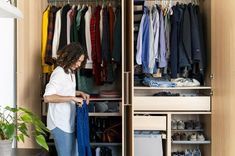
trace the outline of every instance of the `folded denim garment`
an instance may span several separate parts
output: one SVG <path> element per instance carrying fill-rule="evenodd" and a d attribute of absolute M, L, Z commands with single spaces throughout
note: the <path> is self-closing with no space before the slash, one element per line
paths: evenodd
<path fill-rule="evenodd" d="M 151 78 L 145 77 L 143 83 L 144 85 L 152 87 L 174 87 L 177 85 L 175 83 L 168 81 L 158 81 L 153 78 Z"/>

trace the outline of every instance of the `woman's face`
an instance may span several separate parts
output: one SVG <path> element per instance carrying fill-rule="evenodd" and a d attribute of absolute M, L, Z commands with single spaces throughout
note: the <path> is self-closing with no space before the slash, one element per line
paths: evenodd
<path fill-rule="evenodd" d="M 79 68 L 84 60 L 84 55 L 81 55 L 79 59 L 73 64 L 71 66 L 71 70 L 75 71 L 76 70 Z"/>

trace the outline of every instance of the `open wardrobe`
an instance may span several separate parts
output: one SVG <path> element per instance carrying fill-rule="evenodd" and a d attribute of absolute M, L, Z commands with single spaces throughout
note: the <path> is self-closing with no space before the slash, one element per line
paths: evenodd
<path fill-rule="evenodd" d="M 28 107 L 38 114 L 43 122 L 47 124 L 49 105 L 44 98 L 46 86 L 50 80 L 52 72 L 56 69 L 58 57 L 65 46 L 74 43 L 79 43 L 84 49 L 87 59 L 80 69 L 74 73 L 76 91 L 81 91 L 90 95 L 90 102 L 87 106 L 88 119 L 86 125 L 88 125 L 89 141 L 92 156 L 233 156 L 235 152 L 233 146 L 235 142 L 234 105 L 235 79 L 235 56 L 234 50 L 235 31 L 234 12 L 235 2 L 231 0 L 222 1 L 218 0 L 39 0 L 16 0 L 16 6 L 22 11 L 24 18 L 16 21 L 16 53 L 17 106 Z M 46 141 L 50 148 L 48 155 L 57 156 L 53 135 L 48 133 Z M 17 143 L 17 148 L 37 148 L 35 141 L 27 138 L 24 143 Z M 65 116 L 61 115 L 61 120 Z"/>

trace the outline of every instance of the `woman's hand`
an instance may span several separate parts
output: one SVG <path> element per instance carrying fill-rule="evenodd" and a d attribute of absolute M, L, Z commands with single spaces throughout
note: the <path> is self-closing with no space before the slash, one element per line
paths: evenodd
<path fill-rule="evenodd" d="M 90 99 L 90 95 L 85 93 L 81 91 L 77 91 L 76 93 L 79 97 L 80 95 L 85 101 L 86 99 L 86 103 L 89 104 Z"/>
<path fill-rule="evenodd" d="M 79 106 L 81 107 L 83 103 L 83 98 L 77 97 L 73 97 L 73 101 Z"/>

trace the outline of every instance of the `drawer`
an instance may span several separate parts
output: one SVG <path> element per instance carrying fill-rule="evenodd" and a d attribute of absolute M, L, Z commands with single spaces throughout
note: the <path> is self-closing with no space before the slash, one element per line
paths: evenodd
<path fill-rule="evenodd" d="M 210 96 L 206 96 L 190 97 L 163 97 L 141 96 L 137 96 L 139 97 L 134 97 L 133 102 L 133 107 L 134 111 L 152 111 L 156 110 L 157 111 L 161 110 L 168 111 L 210 111 Z"/>
<path fill-rule="evenodd" d="M 133 121 L 134 130 L 166 130 L 166 116 L 134 116 L 134 123 Z"/>

